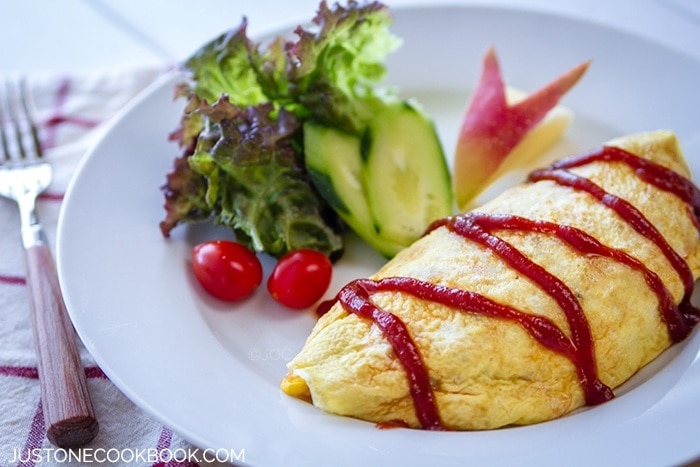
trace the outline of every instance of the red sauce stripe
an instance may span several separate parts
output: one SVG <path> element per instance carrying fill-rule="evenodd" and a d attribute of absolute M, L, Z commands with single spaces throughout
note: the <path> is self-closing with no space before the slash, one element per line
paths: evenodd
<path fill-rule="evenodd" d="M 575 227 L 542 220 L 534 220 L 522 217 L 501 215 L 489 216 L 483 214 L 475 213 L 473 215 L 479 217 L 479 222 L 486 225 L 490 229 L 498 229 L 519 230 L 526 226 L 527 230 L 554 235 L 583 254 L 589 254 L 607 257 L 634 269 L 642 273 L 650 289 L 654 291 L 659 300 L 662 317 L 669 330 L 670 336 L 675 343 L 682 340 L 690 333 L 690 328 L 679 308 L 674 303 L 670 292 L 657 274 L 650 270 L 640 261 L 621 250 L 605 246 L 594 237 Z"/>
<path fill-rule="evenodd" d="M 572 342 L 576 350 L 577 358 L 576 365 L 580 379 L 585 390 L 587 403 L 593 405 L 601 403 L 612 398 L 612 391 L 600 382 L 597 377 L 597 369 L 594 353 L 593 339 L 590 331 L 590 327 L 581 305 L 575 295 L 565 283 L 542 267 L 522 254 L 516 247 L 494 235 L 485 226 L 489 216 L 482 214 L 471 214 L 456 218 L 454 225 L 450 226 L 451 230 L 470 240 L 488 247 L 514 269 L 523 274 L 536 284 L 556 301 L 564 313 L 569 324 L 572 336 Z M 519 224 L 519 230 L 530 230 L 531 225 L 527 223 Z"/>
<path fill-rule="evenodd" d="M 655 243 L 677 272 L 684 284 L 687 298 L 691 295 L 694 285 L 694 279 L 687 263 L 669 244 L 652 223 L 635 207 L 627 201 L 609 193 L 593 182 L 585 178 L 564 170 L 556 169 L 545 169 L 533 172 L 528 179 L 532 181 L 550 180 L 561 186 L 565 186 L 588 193 L 597 199 L 602 204 L 614 211 L 634 229 L 643 236 Z"/>
<path fill-rule="evenodd" d="M 653 162 L 630 153 L 620 148 L 609 146 L 605 146 L 595 151 L 563 159 L 551 165 L 549 169 L 568 169 L 583 166 L 597 161 L 614 162 L 622 162 L 632 168 L 641 179 L 665 191 L 672 193 L 692 207 L 696 220 L 700 214 L 700 190 L 688 179 L 676 172 Z M 696 223 L 696 227 L 700 228 L 700 223 Z"/>
<path fill-rule="evenodd" d="M 392 346 L 395 354 L 406 371 L 409 381 L 410 390 L 417 407 L 417 415 L 421 424 L 424 429 L 438 429 L 442 427 L 426 367 L 423 362 L 419 351 L 404 323 L 398 317 L 375 306 L 369 298 L 369 294 L 377 290 L 376 284 L 368 280 L 355 281 L 353 286 L 346 286 L 339 292 L 339 299 L 344 306 L 357 315 L 370 320 L 381 330 Z"/>
<path fill-rule="evenodd" d="M 613 397 L 613 392 L 598 379 L 594 346 L 589 323 L 576 297 L 562 281 L 528 258 L 509 243 L 491 233 L 494 229 L 513 229 L 551 234 L 583 253 L 601 255 L 625 264 L 641 272 L 647 283 L 659 298 L 659 312 L 675 342 L 683 339 L 700 319 L 700 313 L 689 304 L 694 282 L 689 265 L 668 244 L 666 240 L 638 209 L 628 202 L 607 192 L 598 185 L 563 169 L 598 161 L 619 161 L 629 164 L 644 181 L 675 194 L 692 207 L 695 218 L 700 211 L 700 194 L 692 183 L 676 173 L 617 148 L 603 147 L 600 151 L 565 161 L 546 169 L 533 172 L 529 177 L 532 182 L 546 180 L 591 194 L 602 204 L 612 209 L 638 232 L 654 242 L 675 268 L 684 283 L 686 291 L 680 310 L 673 302 L 669 292 L 659 277 L 640 262 L 623 251 L 605 246 L 593 237 L 574 227 L 508 215 L 490 215 L 483 213 L 472 213 L 436 221 L 427 232 L 442 226 L 493 251 L 512 267 L 528 277 L 554 298 L 565 313 L 571 329 L 570 339 L 548 319 L 528 314 L 510 307 L 496 303 L 476 293 L 403 277 L 391 277 L 375 281 L 368 279 L 356 280 L 345 286 L 338 294 L 338 300 L 347 311 L 372 321 L 381 329 L 407 374 L 417 416 L 424 429 L 443 429 L 428 372 L 418 348 L 404 323 L 395 315 L 376 306 L 370 298 L 377 291 L 395 291 L 409 294 L 466 312 L 477 313 L 496 318 L 516 321 L 540 344 L 569 358 L 575 365 L 589 405 L 600 403 Z"/>

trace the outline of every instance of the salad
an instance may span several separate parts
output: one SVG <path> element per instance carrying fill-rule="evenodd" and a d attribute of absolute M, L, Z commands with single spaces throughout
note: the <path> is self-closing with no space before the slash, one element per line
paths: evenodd
<path fill-rule="evenodd" d="M 244 249 L 280 260 L 267 285 L 273 297 L 301 309 L 319 299 L 329 285 L 330 269 L 314 253 L 336 261 L 344 252 L 344 234 L 349 228 L 388 259 L 418 239 L 434 221 L 452 215 L 456 208 L 466 210 L 481 191 L 516 160 L 541 151 L 560 137 L 568 124 L 568 115 L 554 112 L 561 97 L 581 78 L 590 63 L 584 62 L 530 95 L 506 87 L 494 49 L 486 51 L 482 75 L 475 88 L 461 126 L 451 174 L 434 124 L 416 101 L 399 98 L 397 90 L 381 85 L 385 72 L 384 59 L 402 43 L 390 30 L 392 19 L 386 6 L 378 2 L 329 6 L 323 0 L 310 26 L 298 26 L 290 33 L 295 39 L 279 36 L 263 45 L 247 37 L 247 20 L 202 47 L 184 63 L 185 78 L 177 85 L 176 94 L 187 101 L 179 126 L 170 136 L 182 148 L 164 185 L 166 217 L 159 225 L 165 238 L 177 225 L 208 221 L 229 227 Z M 219 295 L 247 296 L 263 281 L 256 262 L 235 245 L 216 243 L 192 252 L 196 275 L 205 288 Z M 319 284 L 302 301 L 296 292 L 305 284 Z M 325 272 L 313 279 L 310 272 L 298 278 L 301 271 L 320 269 Z M 234 260 L 221 260 L 229 252 L 233 252 Z"/>
<path fill-rule="evenodd" d="M 172 136 L 182 149 L 164 186 L 166 216 L 160 225 L 164 237 L 179 224 L 209 221 L 232 228 L 237 240 L 255 252 L 263 252 L 278 258 L 298 249 L 314 249 L 336 260 L 344 250 L 343 235 L 348 226 L 388 258 L 418 238 L 434 219 L 453 213 L 453 201 L 447 164 L 432 121 L 425 116 L 416 103 L 399 99 L 395 90 L 379 85 L 385 73 L 384 60 L 401 42 L 389 29 L 392 19 L 386 6 L 377 2 L 362 4 L 352 1 L 346 7 L 321 3 L 310 27 L 295 28 L 296 41 L 280 36 L 264 46 L 246 37 L 247 22 L 206 44 L 183 64 L 187 77 L 177 86 L 177 95 L 188 100 L 180 124 Z M 396 180 L 395 184 L 385 184 L 386 179 Z"/>

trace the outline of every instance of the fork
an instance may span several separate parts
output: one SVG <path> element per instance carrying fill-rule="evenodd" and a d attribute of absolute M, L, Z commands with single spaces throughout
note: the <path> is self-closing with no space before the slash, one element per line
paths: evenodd
<path fill-rule="evenodd" d="M 54 261 L 44 232 L 35 210 L 35 198 L 48 187 L 52 178 L 52 166 L 43 159 L 37 129 L 32 114 L 32 101 L 27 89 L 26 81 L 22 80 L 17 84 L 5 83 L 6 93 L 0 92 L 0 138 L 3 154 L 0 158 L 0 196 L 14 200 L 19 207 L 21 226 L 21 238 L 24 250 L 31 317 L 41 391 L 41 397 L 47 438 L 53 444 L 62 448 L 78 448 L 93 440 L 99 429 L 88 391 L 85 372 L 81 364 L 73 328 L 62 297 Z"/>

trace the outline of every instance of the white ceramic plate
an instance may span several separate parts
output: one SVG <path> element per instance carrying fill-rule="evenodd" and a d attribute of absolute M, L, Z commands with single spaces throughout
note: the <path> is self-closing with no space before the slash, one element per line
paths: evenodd
<path fill-rule="evenodd" d="M 178 149 L 165 138 L 178 122 L 182 103 L 171 101 L 173 75 L 156 84 L 127 109 L 85 159 L 68 191 L 60 221 L 57 252 L 60 274 L 70 314 L 84 343 L 111 380 L 139 406 L 198 446 L 243 451 L 246 463 L 260 465 L 491 465 L 529 462 L 541 464 L 672 464 L 700 454 L 695 432 L 700 415 L 700 388 L 682 374 L 690 367 L 700 346 L 699 333 L 672 349 L 618 392 L 620 396 L 607 404 L 541 425 L 475 433 L 435 433 L 416 430 L 379 430 L 369 423 L 328 415 L 307 404 L 283 395 L 278 388 L 286 363 L 301 347 L 314 321 L 312 313 L 294 313 L 276 306 L 262 287 L 251 299 L 237 306 L 223 305 L 202 294 L 190 274 L 189 250 L 198 240 L 227 233 L 209 228 L 179 227 L 169 241 L 162 238 L 157 225 L 163 216 L 161 186 Z M 551 153 L 555 156 L 595 147 L 611 137 L 664 127 L 676 130 L 689 155 L 695 175 L 700 174 L 699 139 L 700 107 L 685 104 L 700 82 L 700 64 L 650 42 L 595 25 L 537 13 L 474 7 L 428 7 L 395 10 L 395 30 L 406 42 L 389 61 L 389 79 L 409 95 L 417 96 L 436 119 L 448 155 L 454 143 L 455 134 L 469 91 L 477 79 L 484 51 L 494 44 L 509 84 L 531 91 L 582 60 L 593 59 L 590 71 L 564 101 L 577 114 L 568 136 Z M 352 278 L 372 272 L 382 263 L 376 255 L 355 241 L 338 267 L 330 295 Z"/>

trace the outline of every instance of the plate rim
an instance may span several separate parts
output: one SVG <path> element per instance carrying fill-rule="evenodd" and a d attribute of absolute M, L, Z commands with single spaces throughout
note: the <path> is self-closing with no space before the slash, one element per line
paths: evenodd
<path fill-rule="evenodd" d="M 98 154 L 107 137 L 123 120 L 127 119 L 157 93 L 163 91 L 164 87 L 174 82 L 181 72 L 174 68 L 160 77 L 126 105 L 115 115 L 105 127 L 101 137 L 94 143 L 81 160 L 69 185 L 59 217 L 57 233 L 57 257 L 60 269 L 63 261 L 61 244 L 63 243 L 62 233 L 65 227 L 64 211 L 71 202 L 74 189 L 74 181 L 79 179 L 85 165 Z M 175 428 L 171 423 L 174 419 L 153 411 L 151 405 L 138 394 L 133 391 L 120 375 L 111 372 L 111 367 L 104 359 L 102 354 L 95 347 L 86 345 L 90 353 L 100 366 L 104 367 L 109 379 L 132 401 L 147 413 L 163 423 L 189 441 L 199 446 L 206 447 L 207 440 L 198 434 L 179 426 Z M 438 2 L 430 5 L 424 5 L 414 4 L 392 8 L 393 12 L 412 10 L 415 15 L 416 11 L 428 9 L 437 10 L 448 8 L 467 10 L 505 11 L 537 16 L 545 15 L 553 19 L 562 18 L 627 35 L 667 48 L 664 44 L 660 44 L 650 41 L 642 36 L 638 36 L 603 25 L 556 13 L 514 8 L 503 6 L 466 5 L 455 4 L 448 2 Z M 72 312 L 75 308 L 69 307 L 69 313 L 78 333 L 85 344 L 91 342 L 83 334 L 84 330 L 77 324 Z M 264 34 L 272 34 L 279 30 L 277 26 Z M 670 49 L 675 53 L 687 56 L 683 51 Z"/>

